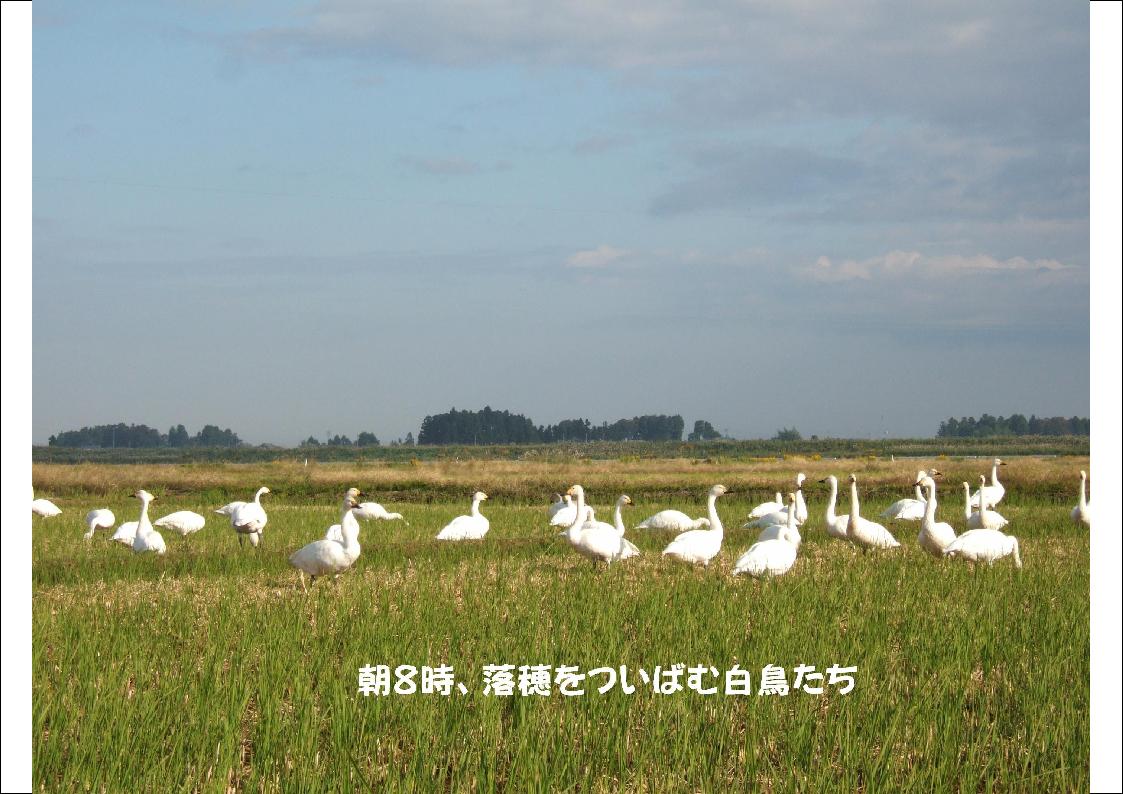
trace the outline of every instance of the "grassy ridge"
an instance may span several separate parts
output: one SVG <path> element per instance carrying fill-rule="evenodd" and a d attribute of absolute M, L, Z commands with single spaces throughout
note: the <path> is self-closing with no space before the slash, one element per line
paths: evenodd
<path fill-rule="evenodd" d="M 727 530 L 725 550 L 710 571 L 696 571 L 658 558 L 670 536 L 629 532 L 645 556 L 605 570 L 594 568 L 545 527 L 544 509 L 515 501 L 485 503 L 493 530 L 482 543 L 437 544 L 432 535 L 466 506 L 462 500 L 393 504 L 411 521 L 363 525 L 363 553 L 354 570 L 304 596 L 285 557 L 337 519 L 335 498 L 315 504 L 283 492 L 273 502 L 262 550 L 241 550 L 220 516 L 188 541 L 169 534 L 166 558 L 137 557 L 103 537 L 81 541 L 88 492 L 59 499 L 64 515 L 34 524 L 33 557 L 35 776 L 42 790 L 355 790 L 368 786 L 389 791 L 452 789 L 693 791 L 712 788 L 840 791 L 897 789 L 1076 790 L 1088 787 L 1088 539 L 1067 520 L 1068 505 L 1007 476 L 1008 497 L 1001 507 L 1021 540 L 1026 569 L 940 564 L 917 551 L 914 523 L 897 533 L 906 548 L 899 554 L 859 555 L 821 533 L 823 496 L 810 492 L 812 514 L 799 560 L 789 576 L 773 582 L 734 580 L 727 572 L 753 535 L 737 528 L 751 503 L 743 495 L 718 502 Z M 858 664 L 857 688 L 848 695 L 757 697 L 592 693 L 576 698 L 482 697 L 481 667 L 490 663 L 644 667 L 677 663 L 731 666 Z M 367 664 L 453 664 L 472 694 L 362 697 L 355 692 L 358 667 Z M 629 526 L 666 505 L 700 514 L 697 489 L 674 503 L 645 499 L 628 514 Z M 609 465 L 596 476 L 632 486 L 672 474 L 613 471 Z M 1064 468 L 1044 461 L 1036 475 L 1014 466 L 1025 483 L 1063 481 Z M 863 489 L 863 514 L 873 515 L 902 493 L 899 485 L 878 495 Z M 154 505 L 157 515 L 202 504 L 171 492 Z M 941 518 L 961 527 L 960 505 L 944 486 Z M 122 518 L 133 519 L 136 503 L 116 495 L 105 502 Z M 593 502 L 605 518 L 616 490 L 593 489 Z"/>

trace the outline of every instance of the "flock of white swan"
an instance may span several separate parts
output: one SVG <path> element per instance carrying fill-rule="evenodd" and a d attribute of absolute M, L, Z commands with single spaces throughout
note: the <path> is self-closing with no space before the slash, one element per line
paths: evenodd
<path fill-rule="evenodd" d="M 938 470 L 917 471 L 913 497 L 897 501 L 879 515 L 888 521 L 919 521 L 918 546 L 933 557 L 991 564 L 1010 555 L 1018 569 L 1022 564 L 1017 538 L 1002 531 L 1009 522 L 994 509 L 1006 493 L 997 476 L 1003 460 L 994 458 L 989 485 L 982 474 L 979 487 L 972 495 L 968 483 L 963 483 L 965 532 L 957 535 L 953 525 L 936 520 Z M 802 491 L 805 474 L 797 474 L 794 491 L 754 507 L 742 527 L 760 530 L 755 542 L 736 560 L 731 574 L 765 578 L 783 575 L 795 565 L 802 539 L 800 529 L 809 517 Z M 613 524 L 598 521 L 581 485 L 572 485 L 564 495 L 557 494 L 549 509 L 549 524 L 561 530 L 575 552 L 592 561 L 609 564 L 640 555 L 639 549 L 625 537 L 623 509 L 633 502 L 626 494 L 616 500 Z M 324 536 L 295 551 L 288 560 L 300 573 L 301 584 L 306 590 L 305 573 L 313 584 L 317 577 L 336 576 L 350 568 L 361 554 L 358 519 L 400 520 L 404 517 L 374 502 L 360 502 L 361 490 L 349 487 L 343 499 L 340 522 L 329 527 Z M 707 566 L 721 550 L 725 532 L 716 508 L 717 499 L 729 491 L 719 483 L 708 490 L 706 517 L 692 518 L 679 510 L 661 510 L 635 527 L 680 532 L 661 554 L 693 565 Z M 885 526 L 861 516 L 857 477 L 849 475 L 849 514 L 837 515 L 838 479 L 832 475 L 818 481 L 829 486 L 825 534 L 865 550 L 898 548 L 901 544 Z M 142 489 L 133 494 L 141 503 L 139 520 L 122 523 L 111 537 L 136 552 L 166 553 L 166 545 L 157 527 L 187 536 L 205 527 L 205 516 L 191 511 L 177 511 L 151 522 L 147 514 L 154 495 Z M 228 519 L 241 545 L 247 540 L 257 548 L 269 518 L 260 498 L 271 491 L 263 485 L 249 502 L 235 501 L 214 510 Z M 483 540 L 491 525 L 479 508 L 488 495 L 479 490 L 473 494 L 470 512 L 451 520 L 435 537 L 443 541 Z M 111 530 L 117 519 L 111 511 L 101 507 L 87 513 L 85 538 L 90 540 L 98 529 Z M 1069 515 L 1075 523 L 1091 526 L 1091 510 L 1087 495 L 1087 473 L 1081 470 L 1079 500 Z M 46 518 L 63 512 L 49 500 L 33 497 L 32 513 Z"/>

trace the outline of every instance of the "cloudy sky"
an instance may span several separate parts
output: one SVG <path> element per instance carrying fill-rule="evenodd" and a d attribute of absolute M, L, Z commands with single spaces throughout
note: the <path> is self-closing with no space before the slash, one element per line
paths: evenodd
<path fill-rule="evenodd" d="M 251 442 L 293 443 L 307 436 L 373 430 L 383 441 L 417 431 L 422 416 L 450 408 L 506 407 L 544 423 L 577 416 L 599 421 L 645 413 L 680 413 L 741 437 L 770 436 L 780 426 L 836 436 L 930 435 L 949 414 L 1088 414 L 1089 279 L 1088 10 L 1086 3 L 946 2 L 915 7 L 887 1 L 635 2 L 218 3 L 97 4 L 38 1 L 33 30 L 33 437 L 106 421 L 229 426 Z"/>

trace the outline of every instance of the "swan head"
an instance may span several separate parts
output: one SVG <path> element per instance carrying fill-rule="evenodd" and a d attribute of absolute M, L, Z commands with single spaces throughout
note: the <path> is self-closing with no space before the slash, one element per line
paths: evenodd
<path fill-rule="evenodd" d="M 625 494 L 618 499 L 617 505 L 624 506 L 631 505 L 632 503 L 631 497 Z"/>
<path fill-rule="evenodd" d="M 584 488 L 580 485 L 576 484 L 567 489 L 566 495 L 573 499 L 582 498 L 584 497 Z"/>
<path fill-rule="evenodd" d="M 261 486 L 256 493 L 256 496 L 259 497 L 263 495 L 272 493 L 270 489 L 265 486 Z"/>
<path fill-rule="evenodd" d="M 993 461 L 993 466 L 998 466 L 1007 465 L 1004 461 L 999 458 L 995 458 Z"/>
<path fill-rule="evenodd" d="M 935 488 L 935 484 L 934 479 L 930 476 L 924 476 L 917 481 L 914 486 L 922 488 L 934 492 Z"/>
<path fill-rule="evenodd" d="M 981 486 L 985 486 L 986 482 L 986 476 L 984 475 L 980 475 L 979 478 Z"/>
<path fill-rule="evenodd" d="M 716 484 L 710 489 L 709 494 L 710 496 L 717 497 L 721 496 L 727 493 L 728 489 L 724 485 Z"/>
<path fill-rule="evenodd" d="M 347 490 L 344 497 L 344 509 L 352 509 L 358 507 L 360 504 L 359 500 L 364 494 L 357 488 L 352 487 Z"/>
<path fill-rule="evenodd" d="M 856 484 L 857 481 L 856 476 L 853 472 L 849 476 L 849 482 L 852 484 Z"/>
<path fill-rule="evenodd" d="M 139 499 L 143 502 L 148 503 L 154 500 L 155 498 L 152 494 L 143 489 L 139 489 L 131 495 L 135 498 Z"/>
<path fill-rule="evenodd" d="M 802 484 L 806 479 L 806 474 L 801 472 L 797 474 L 796 481 L 797 491 L 801 488 Z"/>
<path fill-rule="evenodd" d="M 1083 480 L 1087 479 L 1087 475 L 1086 471 L 1082 470 L 1080 472 L 1081 479 Z"/>
<path fill-rule="evenodd" d="M 794 505 L 796 501 L 796 496 L 794 492 L 787 493 L 787 501 L 789 505 Z"/>
<path fill-rule="evenodd" d="M 829 475 L 824 478 L 817 481 L 822 484 L 826 484 L 837 485 L 837 478 L 833 475 Z"/>
<path fill-rule="evenodd" d="M 934 468 L 932 468 L 927 471 L 927 476 L 934 478 L 938 476 L 943 476 L 943 472 L 940 471 Z"/>
<path fill-rule="evenodd" d="M 487 494 L 481 491 L 476 491 L 473 495 L 473 501 L 483 501 L 489 498 Z"/>

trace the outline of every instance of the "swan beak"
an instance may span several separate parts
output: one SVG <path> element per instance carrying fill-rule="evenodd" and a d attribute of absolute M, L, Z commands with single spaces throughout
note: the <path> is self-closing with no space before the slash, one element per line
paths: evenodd
<path fill-rule="evenodd" d="M 942 472 L 938 470 L 933 470 L 932 474 L 930 476 L 936 477 L 937 476 L 943 476 L 943 472 Z"/>

